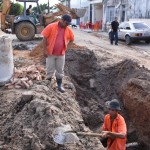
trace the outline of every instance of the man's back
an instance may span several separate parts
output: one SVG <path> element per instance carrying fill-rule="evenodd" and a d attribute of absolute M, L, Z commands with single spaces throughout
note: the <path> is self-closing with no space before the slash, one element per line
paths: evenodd
<path fill-rule="evenodd" d="M 29 5 L 29 7 L 26 11 L 26 15 L 30 15 L 31 13 L 32 5 Z"/>
<path fill-rule="evenodd" d="M 30 9 L 29 7 L 26 11 L 26 15 L 30 15 Z"/>

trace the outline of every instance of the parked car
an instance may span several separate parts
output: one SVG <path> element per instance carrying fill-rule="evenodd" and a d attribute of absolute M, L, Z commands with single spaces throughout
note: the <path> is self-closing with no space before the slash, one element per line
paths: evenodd
<path fill-rule="evenodd" d="M 129 45 L 134 41 L 138 41 L 142 40 L 146 42 L 146 43 L 150 43 L 150 28 L 146 23 L 142 22 L 123 22 L 119 25 L 118 38 L 124 40 L 125 40 L 126 44 Z M 111 30 L 109 30 L 109 39 L 111 35 Z"/>

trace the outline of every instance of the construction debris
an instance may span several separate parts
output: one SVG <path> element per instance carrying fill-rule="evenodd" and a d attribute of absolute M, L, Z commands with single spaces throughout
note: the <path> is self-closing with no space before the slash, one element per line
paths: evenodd
<path fill-rule="evenodd" d="M 6 84 L 5 85 L 6 88 L 10 89 L 14 88 L 19 89 L 23 88 L 24 89 L 28 89 L 32 86 L 35 81 L 40 81 L 45 79 L 45 77 L 46 73 L 44 68 L 40 66 L 32 65 L 31 66 L 18 69 L 15 68 L 14 74 L 13 78 L 12 78 L 10 83 Z"/>
<path fill-rule="evenodd" d="M 89 128 L 85 126 L 82 117 L 78 103 L 75 99 L 75 93 L 74 89 L 67 89 L 70 91 L 63 94 L 63 95 L 58 92 L 54 91 L 54 90 L 51 86 L 47 86 L 47 82 L 50 82 L 45 80 L 46 81 L 40 81 L 36 83 L 32 86 L 30 90 L 25 90 L 24 89 L 25 93 L 20 90 L 13 89 L 8 91 L 6 90 L 0 93 L 1 98 L 0 109 L 0 121 L 1 119 L 0 128 L 0 149 L 3 150 L 47 150 L 104 150 L 104 149 L 100 142 L 98 138 L 90 137 L 81 137 L 77 143 L 71 144 L 66 144 L 61 146 L 55 143 L 53 139 L 52 134 L 55 129 L 63 124 L 65 125 L 69 124 L 74 130 L 86 132 L 84 131 L 90 131 Z M 64 83 L 69 84 L 69 80 L 65 80 Z M 71 137 L 67 137 L 70 139 Z"/>

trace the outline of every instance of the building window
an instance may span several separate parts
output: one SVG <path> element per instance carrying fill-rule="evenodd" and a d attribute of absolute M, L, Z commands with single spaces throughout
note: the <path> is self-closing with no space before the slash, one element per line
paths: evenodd
<path fill-rule="evenodd" d="M 115 14 L 115 7 L 109 6 L 111 7 L 107 7 L 107 13 L 106 18 L 107 16 L 107 22 L 112 22 L 114 20 Z"/>
<path fill-rule="evenodd" d="M 124 22 L 125 21 L 125 17 L 126 13 L 125 14 L 126 7 L 127 6 L 123 5 L 122 6 L 121 18 L 121 22 Z"/>

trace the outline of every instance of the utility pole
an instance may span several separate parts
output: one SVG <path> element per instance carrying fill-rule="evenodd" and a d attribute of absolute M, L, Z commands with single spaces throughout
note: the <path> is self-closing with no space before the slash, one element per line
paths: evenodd
<path fill-rule="evenodd" d="M 70 4 L 71 0 L 66 0 L 66 6 L 70 8 Z"/>
<path fill-rule="evenodd" d="M 81 1 L 83 0 L 80 0 L 80 9 L 81 7 Z"/>

